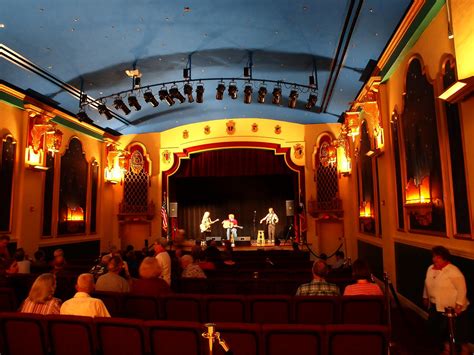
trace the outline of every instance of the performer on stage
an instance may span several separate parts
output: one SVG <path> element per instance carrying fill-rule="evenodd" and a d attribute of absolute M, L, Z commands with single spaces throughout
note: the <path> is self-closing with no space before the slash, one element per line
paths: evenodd
<path fill-rule="evenodd" d="M 218 219 L 217 219 L 213 221 L 210 216 L 210 212 L 206 210 L 202 218 L 202 220 L 200 226 L 201 236 L 201 240 L 206 240 L 206 236 L 207 237 L 211 236 L 211 225 L 216 222 L 220 220 Z"/>
<path fill-rule="evenodd" d="M 234 214 L 229 214 L 227 219 L 222 222 L 224 228 L 227 230 L 226 233 L 227 240 L 230 240 L 232 244 L 231 245 L 233 248 L 235 245 L 235 240 L 237 237 L 237 228 L 242 228 L 242 227 L 238 225 L 238 221 L 234 218 Z"/>
<path fill-rule="evenodd" d="M 260 220 L 260 224 L 261 224 L 265 221 L 268 227 L 268 239 L 272 242 L 274 241 L 275 237 L 275 226 L 279 221 L 278 217 L 274 211 L 273 208 L 269 207 L 268 214 Z"/>

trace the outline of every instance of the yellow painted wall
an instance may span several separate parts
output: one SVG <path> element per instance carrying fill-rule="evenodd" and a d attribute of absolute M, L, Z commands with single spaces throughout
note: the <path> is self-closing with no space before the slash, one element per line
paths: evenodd
<path fill-rule="evenodd" d="M 452 17 L 455 50 L 456 52 L 458 76 L 460 80 L 474 75 L 474 8 L 472 0 L 450 0 Z"/>

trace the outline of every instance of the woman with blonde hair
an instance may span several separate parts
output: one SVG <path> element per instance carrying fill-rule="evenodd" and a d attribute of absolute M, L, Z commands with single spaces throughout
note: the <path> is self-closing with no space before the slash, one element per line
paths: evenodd
<path fill-rule="evenodd" d="M 53 297 L 56 287 L 56 280 L 54 275 L 50 273 L 44 273 L 37 277 L 31 288 L 28 296 L 23 303 L 20 309 L 20 312 L 26 313 L 45 314 L 59 314 L 61 304 L 61 300 Z"/>
<path fill-rule="evenodd" d="M 172 293 L 168 284 L 165 280 L 161 278 L 161 269 L 156 258 L 150 257 L 145 257 L 142 262 L 139 268 L 139 273 L 140 279 L 134 280 L 132 284 L 131 293 L 134 294 L 149 296 L 155 296 Z"/>

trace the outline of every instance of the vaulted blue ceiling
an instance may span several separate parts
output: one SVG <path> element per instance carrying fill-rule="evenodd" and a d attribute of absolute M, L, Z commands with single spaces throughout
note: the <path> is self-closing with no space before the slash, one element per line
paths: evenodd
<path fill-rule="evenodd" d="M 97 125 L 114 129 L 123 134 L 161 131 L 184 124 L 223 118 L 257 117 L 304 123 L 336 122 L 339 116 L 355 98 L 363 85 L 359 79 L 370 58 L 377 60 L 412 2 L 408 0 L 259 0 L 220 1 L 208 0 L 169 1 L 157 0 L 94 0 L 2 0 L 0 43 L 6 46 L 9 56 L 0 60 L 0 78 L 23 89 L 31 88 L 55 101 L 60 107 L 75 113 L 79 110 L 78 97 L 70 92 L 82 88 L 91 100 L 132 88 L 131 79 L 124 74 L 126 69 L 138 68 L 142 73 L 141 90 L 134 92 L 143 108 L 127 115 L 113 108 L 113 96 L 105 100 L 106 105 L 120 117 L 108 120 L 91 107 L 85 110 Z M 148 85 L 182 80 L 182 70 L 191 63 L 192 79 L 223 78 L 243 78 L 243 69 L 252 58 L 253 78 L 284 81 L 306 85 L 315 66 L 317 70 L 318 102 L 310 112 L 304 108 L 309 94 L 301 91 L 296 109 L 287 108 L 287 101 L 291 86 L 283 85 L 283 99 L 280 105 L 270 103 L 274 83 L 267 83 L 268 95 L 264 104 L 257 103 L 257 92 L 261 82 L 253 82 L 253 102 L 247 105 L 243 103 L 244 81 L 238 81 L 238 98 L 233 100 L 225 93 L 222 101 L 215 100 L 217 80 L 204 81 L 204 103 L 177 103 L 170 107 L 163 102 L 155 109 L 142 100 Z M 160 85 L 151 88 L 157 99 Z M 121 95 L 127 104 L 128 92 Z"/>

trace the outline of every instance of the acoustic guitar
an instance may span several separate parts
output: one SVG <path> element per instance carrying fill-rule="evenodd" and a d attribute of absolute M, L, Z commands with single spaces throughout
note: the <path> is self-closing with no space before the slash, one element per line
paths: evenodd
<path fill-rule="evenodd" d="M 218 221 L 220 220 L 218 219 L 217 219 L 213 221 L 207 221 L 201 224 L 200 225 L 200 229 L 201 233 L 202 233 L 208 230 L 212 224 L 213 224 Z"/>
<path fill-rule="evenodd" d="M 222 222 L 223 226 L 224 229 L 235 228 L 243 229 L 243 227 L 241 226 L 236 225 L 232 222 L 228 220 L 225 220 Z"/>

